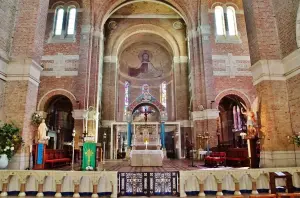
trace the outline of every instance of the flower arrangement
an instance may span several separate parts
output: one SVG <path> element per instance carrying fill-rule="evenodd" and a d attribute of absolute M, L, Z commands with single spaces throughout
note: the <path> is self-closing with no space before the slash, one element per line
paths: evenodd
<path fill-rule="evenodd" d="M 42 122 L 43 118 L 41 115 L 36 112 L 32 114 L 31 119 L 32 124 L 37 126 Z"/>
<path fill-rule="evenodd" d="M 91 166 L 87 166 L 86 169 L 88 171 L 93 171 L 93 167 Z"/>
<path fill-rule="evenodd" d="M 291 136 L 287 136 L 288 141 L 294 144 L 299 147 L 300 147 L 300 132 L 296 133 L 295 135 Z"/>
<path fill-rule="evenodd" d="M 0 154 L 6 154 L 8 159 L 11 159 L 15 153 L 19 148 L 23 142 L 22 138 L 20 135 L 20 129 L 13 124 L 4 123 L 0 128 Z"/>

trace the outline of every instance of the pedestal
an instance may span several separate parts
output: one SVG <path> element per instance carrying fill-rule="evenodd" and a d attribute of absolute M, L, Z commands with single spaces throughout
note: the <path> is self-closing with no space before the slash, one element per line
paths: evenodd
<path fill-rule="evenodd" d="M 44 144 L 38 144 L 34 145 L 35 147 L 35 164 L 34 169 L 37 170 L 43 170 L 45 165 L 45 161 L 46 145 Z"/>

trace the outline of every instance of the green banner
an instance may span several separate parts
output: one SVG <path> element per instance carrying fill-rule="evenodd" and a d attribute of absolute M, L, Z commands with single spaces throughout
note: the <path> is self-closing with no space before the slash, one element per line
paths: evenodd
<path fill-rule="evenodd" d="M 87 170 L 87 167 L 92 167 L 94 171 L 95 170 L 96 162 L 96 143 L 84 143 L 83 146 L 83 151 L 82 156 L 83 154 L 82 168 L 83 170 Z"/>

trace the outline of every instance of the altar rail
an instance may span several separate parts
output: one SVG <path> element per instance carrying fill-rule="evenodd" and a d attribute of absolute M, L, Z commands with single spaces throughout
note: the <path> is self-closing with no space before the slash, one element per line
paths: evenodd
<path fill-rule="evenodd" d="M 246 193 L 250 193 L 254 195 L 259 194 L 259 192 L 268 193 L 270 189 L 269 184 L 269 172 L 289 172 L 292 176 L 293 186 L 296 190 L 300 190 L 300 178 L 298 173 L 300 173 L 300 167 L 296 167 L 294 168 L 273 168 L 251 169 L 247 169 L 215 170 L 208 170 L 186 171 L 180 171 L 180 197 L 185 197 L 188 195 L 192 195 L 205 196 L 205 194 L 216 194 L 217 196 L 221 196 L 225 193 L 237 195 L 241 195 L 241 192 Z M 277 186 L 283 186 L 282 180 L 276 180 Z"/>
<path fill-rule="evenodd" d="M 25 170 L 26 171 L 20 170 L 13 171 L 5 170 L 0 170 L 0 183 L 1 196 L 13 195 L 26 196 L 26 195 L 33 196 L 38 196 L 51 195 L 57 197 L 74 195 L 72 197 L 76 197 L 92 195 L 92 197 L 97 197 L 100 195 L 109 195 L 114 198 L 118 197 L 117 196 L 118 183 L 117 178 L 117 172 L 111 171 L 100 171 L 96 172 L 92 171 L 47 171 L 37 170 L 33 171 Z"/>
<path fill-rule="evenodd" d="M 96 197 L 100 195 L 109 195 L 114 198 L 118 195 L 118 174 L 114 171 L 101 171 L 97 172 L 79 171 L 55 171 L 41 170 L 37 171 L 25 170 L 0 170 L 0 186 L 1 196 L 12 195 L 27 196 L 36 196 L 53 195 L 56 197 L 73 195 L 73 197 L 88 196 Z M 221 196 L 224 193 L 233 193 L 238 196 L 241 192 L 250 193 L 255 195 L 259 192 L 269 193 L 269 172 L 289 172 L 293 177 L 293 187 L 300 190 L 300 178 L 298 174 L 300 171 L 300 167 L 294 168 L 272 168 L 256 169 L 212 170 L 184 171 L 180 171 L 179 186 L 180 197 L 184 197 L 190 194 L 196 193 L 200 196 L 213 193 Z M 170 185 L 176 187 L 175 181 Z M 166 178 L 162 179 L 164 184 Z M 279 180 L 277 185 L 281 185 Z M 161 181 L 162 178 L 157 178 Z"/>

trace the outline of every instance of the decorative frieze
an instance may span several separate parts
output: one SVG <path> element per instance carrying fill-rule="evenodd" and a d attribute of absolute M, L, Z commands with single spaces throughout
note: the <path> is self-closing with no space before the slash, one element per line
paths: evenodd
<path fill-rule="evenodd" d="M 232 78 L 236 77 L 237 76 L 250 76 L 252 75 L 250 70 L 249 69 L 251 65 L 250 58 L 249 56 L 233 56 L 232 52 L 227 54 L 228 55 L 214 55 L 212 56 L 213 64 L 213 72 L 214 76 L 228 76 Z"/>
<path fill-rule="evenodd" d="M 55 77 L 59 78 L 62 76 L 76 76 L 78 75 L 79 55 L 65 55 L 61 53 L 57 53 L 59 54 L 53 56 L 49 55 L 45 56 L 42 57 L 42 64 L 44 68 L 41 75 L 44 76 L 57 76 Z"/>

